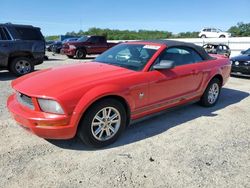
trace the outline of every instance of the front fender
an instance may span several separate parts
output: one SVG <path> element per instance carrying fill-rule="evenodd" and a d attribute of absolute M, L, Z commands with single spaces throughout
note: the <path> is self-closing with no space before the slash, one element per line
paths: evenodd
<path fill-rule="evenodd" d="M 96 101 L 104 97 L 111 96 L 115 96 L 122 97 L 127 103 L 130 109 L 133 109 L 135 105 L 135 104 L 132 97 L 130 96 L 129 91 L 128 89 L 123 87 L 123 86 L 114 85 L 110 84 L 111 85 L 104 85 L 98 86 L 90 90 L 84 94 L 77 104 L 73 112 L 72 117 L 73 124 L 77 125 L 75 126 L 77 127 L 80 120 L 85 111 Z"/>

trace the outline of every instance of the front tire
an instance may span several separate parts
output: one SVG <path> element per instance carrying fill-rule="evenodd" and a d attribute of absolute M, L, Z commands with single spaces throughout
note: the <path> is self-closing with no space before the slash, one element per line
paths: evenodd
<path fill-rule="evenodd" d="M 201 38 L 206 38 L 206 35 L 201 35 Z"/>
<path fill-rule="evenodd" d="M 29 73 L 33 71 L 34 71 L 34 64 L 30 61 L 32 60 L 26 57 L 19 57 L 14 59 L 13 59 L 10 64 L 9 68 L 10 72 L 17 76 L 21 76 Z"/>
<path fill-rule="evenodd" d="M 82 49 L 78 49 L 76 52 L 76 58 L 78 59 L 82 59 L 86 58 L 86 51 Z"/>
<path fill-rule="evenodd" d="M 215 105 L 217 102 L 218 101 L 221 89 L 221 85 L 222 85 L 221 81 L 217 78 L 213 78 L 208 85 L 200 100 L 200 104 L 203 106 L 207 107 L 211 107 Z"/>
<path fill-rule="evenodd" d="M 109 98 L 111 99 L 105 99 L 101 101 L 96 103 L 88 109 L 84 116 L 79 125 L 78 131 L 78 135 L 83 142 L 87 145 L 92 147 L 99 148 L 109 145 L 116 141 L 123 131 L 126 126 L 126 112 L 124 107 L 119 101 Z"/>

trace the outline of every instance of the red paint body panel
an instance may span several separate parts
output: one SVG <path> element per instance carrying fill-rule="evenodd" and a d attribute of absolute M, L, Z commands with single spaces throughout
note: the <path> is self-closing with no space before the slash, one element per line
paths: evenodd
<path fill-rule="evenodd" d="M 87 42 L 77 42 L 73 41 L 75 42 L 68 42 L 63 45 L 62 49 L 62 53 L 69 56 L 74 56 L 76 53 L 76 49 L 81 48 L 86 50 L 86 54 L 100 54 L 112 47 L 118 44 L 119 43 L 109 43 L 106 41 L 99 43 Z M 72 45 L 76 47 L 77 48 L 70 48 L 70 45 Z"/>
<path fill-rule="evenodd" d="M 167 46 L 161 44 L 145 42 L 130 42 L 133 44 L 148 44 L 161 46 L 149 61 L 142 71 L 134 71 L 120 67 L 96 62 L 65 66 L 35 72 L 24 76 L 13 81 L 11 86 L 17 91 L 29 96 L 34 100 L 37 98 L 43 98 L 56 100 L 63 108 L 65 115 L 58 115 L 41 112 L 39 108 L 31 110 L 21 105 L 16 99 L 15 94 L 9 97 L 7 105 L 16 121 L 29 129 L 34 133 L 41 137 L 55 139 L 67 139 L 75 136 L 80 119 L 89 106 L 99 99 L 106 96 L 117 96 L 123 98 L 128 105 L 131 113 L 131 119 L 136 119 L 162 110 L 171 107 L 186 103 L 201 97 L 209 82 L 214 76 L 219 75 L 223 77 L 223 86 L 228 79 L 230 74 L 231 66 L 227 58 L 219 57 L 216 59 L 180 66 L 167 70 L 156 70 L 150 71 L 150 67 L 159 55 Z M 143 92 L 145 97 L 141 98 L 139 96 Z"/>

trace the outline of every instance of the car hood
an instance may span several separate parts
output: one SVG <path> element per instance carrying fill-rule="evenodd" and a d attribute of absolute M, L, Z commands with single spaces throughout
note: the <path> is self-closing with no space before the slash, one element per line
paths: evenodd
<path fill-rule="evenodd" d="M 236 56 L 231 58 L 231 60 L 236 61 L 250 61 L 250 55 L 246 54 L 241 54 L 243 55 Z"/>
<path fill-rule="evenodd" d="M 106 81 L 124 76 L 135 73 L 134 71 L 120 67 L 115 66 L 102 63 L 92 62 L 88 62 L 90 63 L 85 63 L 67 66 L 63 66 L 56 68 L 52 68 L 40 71 L 35 72 L 21 77 L 17 79 L 12 82 L 12 87 L 16 90 L 24 94 L 35 97 L 44 97 L 55 98 L 67 92 L 72 91 L 79 92 L 86 88 L 92 84 L 101 84 Z"/>

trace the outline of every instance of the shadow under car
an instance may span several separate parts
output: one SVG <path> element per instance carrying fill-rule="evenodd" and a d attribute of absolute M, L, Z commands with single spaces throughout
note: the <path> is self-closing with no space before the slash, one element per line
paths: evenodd
<path fill-rule="evenodd" d="M 216 111 L 224 108 L 239 102 L 249 96 L 249 93 L 244 92 L 237 90 L 226 88 L 222 88 L 221 93 L 220 99 L 219 99 L 217 104 L 213 107 L 207 108 L 202 107 L 195 103 L 193 104 L 182 106 L 174 110 L 167 110 L 144 118 L 140 120 L 136 123 L 130 125 L 116 142 L 106 147 L 100 149 L 107 149 L 121 146 L 133 143 L 142 140 L 149 138 L 162 133 L 173 127 L 181 125 L 181 124 L 195 119 L 204 116 L 217 116 Z M 61 148 L 73 150 L 96 150 L 86 146 L 76 137 L 70 140 L 47 140 L 51 143 Z"/>

